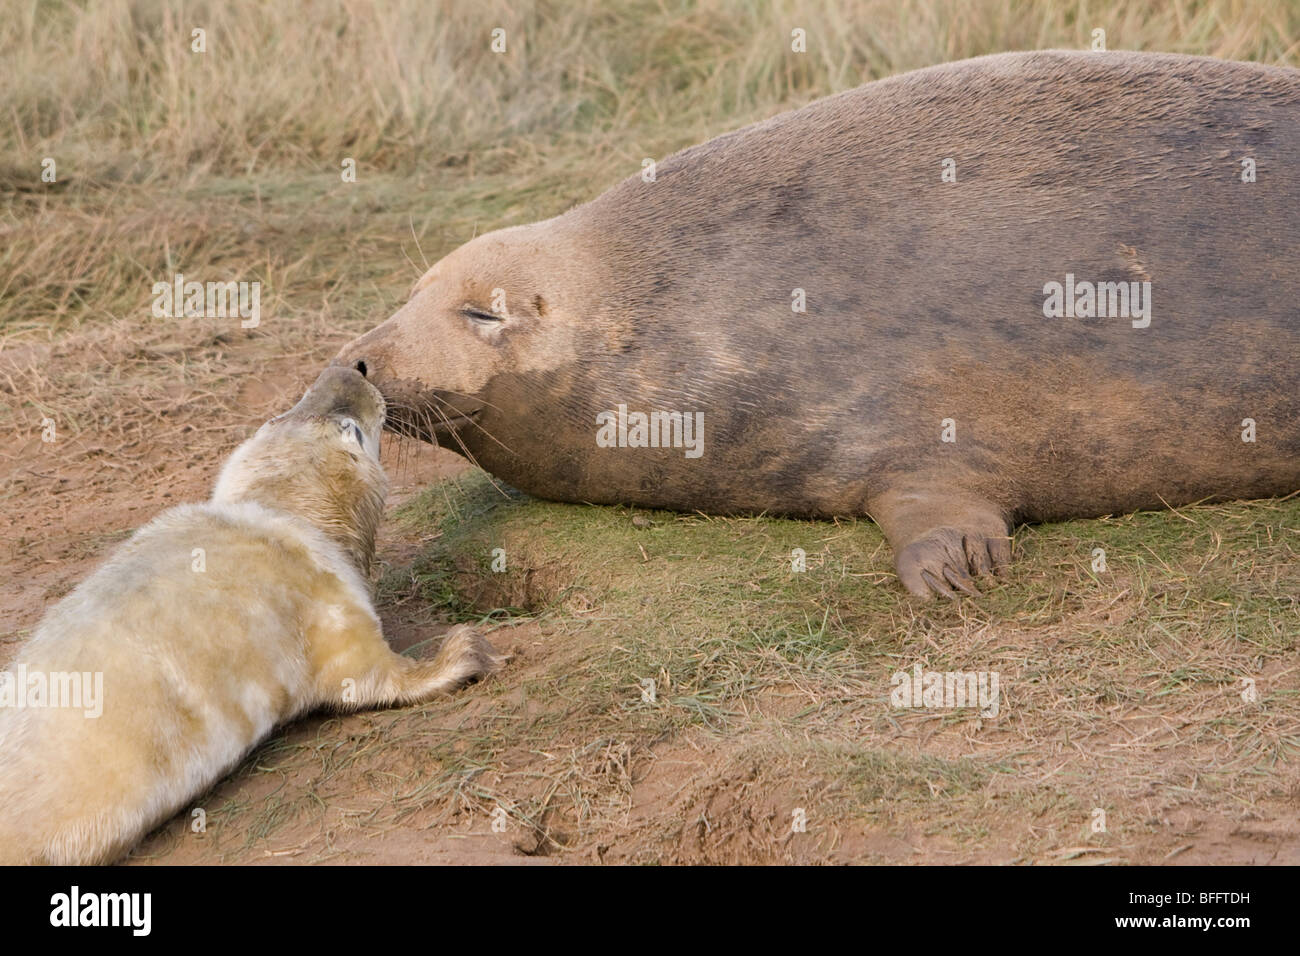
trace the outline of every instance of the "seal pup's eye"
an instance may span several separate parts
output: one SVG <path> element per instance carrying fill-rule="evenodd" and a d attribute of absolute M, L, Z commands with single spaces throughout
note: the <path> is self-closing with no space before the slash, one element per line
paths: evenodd
<path fill-rule="evenodd" d="M 472 307 L 466 307 L 461 310 L 461 314 L 473 322 L 482 326 L 489 326 L 498 325 L 504 321 L 504 317 Z"/>
<path fill-rule="evenodd" d="M 364 434 L 357 423 L 351 418 L 344 418 L 339 423 L 342 436 L 345 440 L 355 441 L 364 450 L 365 446 Z"/>

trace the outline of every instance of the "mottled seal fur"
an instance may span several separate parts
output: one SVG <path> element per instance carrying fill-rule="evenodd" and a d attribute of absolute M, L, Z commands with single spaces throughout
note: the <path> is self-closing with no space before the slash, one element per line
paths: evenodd
<path fill-rule="evenodd" d="M 974 591 L 973 576 L 1005 565 L 1014 523 L 1126 512 L 1208 499 L 1278 496 L 1300 486 L 1300 71 L 1166 54 L 1043 52 L 982 57 L 871 83 L 682 151 L 659 163 L 652 183 L 636 175 L 561 217 L 479 236 L 432 266 L 394 317 L 346 347 L 335 361 L 362 369 L 395 407 L 391 426 L 454 447 L 518 488 L 544 498 L 711 512 L 764 512 L 798 516 L 871 515 L 893 544 L 899 578 L 913 593 Z M 619 408 L 703 413 L 704 453 L 692 459 L 679 448 L 601 447 L 596 417 Z M 1149 324 L 1122 317 L 1046 317 L 1046 290 L 1069 276 L 1095 283 L 1150 283 Z M 791 311 L 799 289 L 807 312 Z"/>
<path fill-rule="evenodd" d="M 387 484 L 377 456 L 385 404 L 377 391 L 352 369 L 328 369 L 292 411 L 269 422 L 234 452 L 220 474 L 211 502 L 167 510 L 117 549 L 109 560 L 46 615 L 2 681 L 25 697 L 0 706 L 0 863 L 88 864 L 110 862 L 222 777 L 277 725 L 318 706 L 344 710 L 409 703 L 452 691 L 496 666 L 490 645 L 476 631 L 461 627 L 450 632 L 433 662 L 400 657 L 385 644 L 365 579 Z M 68 693 L 50 694 L 56 683 L 75 690 L 75 707 Z"/>

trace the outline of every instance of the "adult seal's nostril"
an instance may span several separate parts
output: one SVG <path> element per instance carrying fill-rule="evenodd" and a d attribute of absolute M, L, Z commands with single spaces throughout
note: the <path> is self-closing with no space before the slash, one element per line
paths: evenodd
<path fill-rule="evenodd" d="M 372 357 L 368 355 L 358 356 L 346 354 L 349 350 L 345 349 L 329 361 L 327 368 L 340 368 L 360 373 L 364 377 L 369 377 L 376 366 Z"/>

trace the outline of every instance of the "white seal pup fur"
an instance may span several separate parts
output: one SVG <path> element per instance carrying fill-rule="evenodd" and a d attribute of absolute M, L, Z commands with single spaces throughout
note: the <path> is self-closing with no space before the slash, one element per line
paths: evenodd
<path fill-rule="evenodd" d="M 449 632 L 435 660 L 419 661 L 393 653 L 383 638 L 366 579 L 387 485 L 377 454 L 385 409 L 381 395 L 355 371 L 331 367 L 291 411 L 264 424 L 225 464 L 209 502 L 170 509 L 134 534 L 98 570 L 46 614 L 0 685 L 0 863 L 90 864 L 111 862 L 226 774 L 278 725 L 319 707 L 346 710 L 416 703 L 452 691 L 496 668 L 498 660 L 485 638 L 464 625 Z"/>

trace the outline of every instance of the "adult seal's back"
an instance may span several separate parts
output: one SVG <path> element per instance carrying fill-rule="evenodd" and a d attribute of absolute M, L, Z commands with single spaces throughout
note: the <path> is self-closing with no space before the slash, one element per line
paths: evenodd
<path fill-rule="evenodd" d="M 973 575 L 999 569 L 1009 557 L 1012 523 L 1124 512 L 1206 499 L 1272 496 L 1300 488 L 1300 71 L 1176 55 L 1048 52 L 984 57 L 875 82 L 680 152 L 559 218 L 480 236 L 432 266 L 394 317 L 346 347 L 336 361 L 360 368 L 390 401 L 390 425 L 459 450 L 518 488 L 545 498 L 690 510 L 816 516 L 870 514 L 894 545 L 900 579 L 914 593 L 974 591 Z"/>

